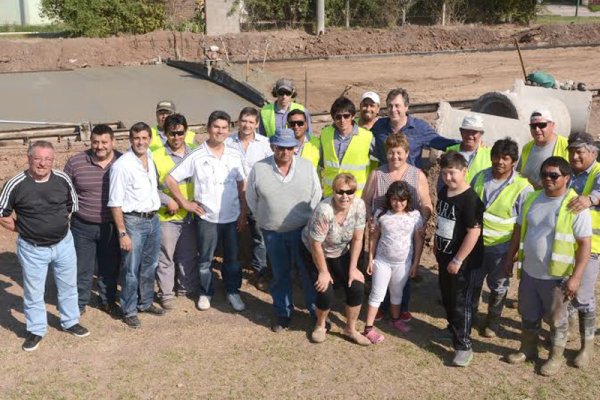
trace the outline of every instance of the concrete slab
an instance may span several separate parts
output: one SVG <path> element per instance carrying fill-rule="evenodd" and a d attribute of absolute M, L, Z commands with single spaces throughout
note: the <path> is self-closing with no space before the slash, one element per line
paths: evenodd
<path fill-rule="evenodd" d="M 0 120 L 17 120 L 78 123 L 90 121 L 94 123 L 103 122 L 121 121 L 128 126 L 140 120 L 155 125 L 155 106 L 160 99 L 170 99 L 174 101 L 178 111 L 185 115 L 190 124 L 204 123 L 212 111 L 219 109 L 230 113 L 235 120 L 240 109 L 251 104 L 242 98 L 213 83 L 196 77 L 187 72 L 164 65 L 147 66 L 114 67 L 82 69 L 66 71 L 0 74 Z M 27 125 L 0 124 L 0 130 L 23 128 Z"/>

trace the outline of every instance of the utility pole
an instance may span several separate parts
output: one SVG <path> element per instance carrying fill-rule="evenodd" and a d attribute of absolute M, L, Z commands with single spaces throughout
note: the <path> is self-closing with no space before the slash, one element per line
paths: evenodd
<path fill-rule="evenodd" d="M 576 18 L 578 16 L 578 12 L 580 3 L 580 0 L 576 0 L 576 4 L 575 15 Z"/>
<path fill-rule="evenodd" d="M 346 24 L 346 28 L 350 28 L 350 0 L 346 0 L 345 14 L 346 21 L 345 19 Z"/>
<path fill-rule="evenodd" d="M 317 13 L 316 11 L 317 17 L 317 35 L 323 34 L 325 31 L 325 13 L 324 0 L 317 0 Z"/>

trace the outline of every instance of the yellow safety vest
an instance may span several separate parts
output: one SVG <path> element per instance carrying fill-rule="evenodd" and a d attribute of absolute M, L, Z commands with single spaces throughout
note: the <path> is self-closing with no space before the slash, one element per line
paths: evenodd
<path fill-rule="evenodd" d="M 591 253 L 596 254 L 600 254 L 600 212 L 594 207 L 590 207 L 590 213 L 592 221 L 592 229 L 593 231 L 591 247 Z M 593 189 L 595 179 L 600 172 L 600 163 L 595 162 L 590 172 L 582 193 L 583 196 L 589 196 Z"/>
<path fill-rule="evenodd" d="M 560 206 L 557 218 L 551 257 L 549 268 L 549 275 L 556 277 L 568 277 L 573 273 L 575 262 L 575 257 L 577 245 L 573 230 L 573 224 L 576 214 L 568 210 L 568 203 L 574 198 L 578 196 L 573 189 L 569 189 Z M 523 245 L 527 229 L 527 215 L 530 208 L 535 199 L 542 193 L 541 189 L 528 195 L 523 207 L 523 224 L 521 228 L 520 243 L 518 255 L 518 260 L 521 264 L 525 258 L 523 249 Z"/>
<path fill-rule="evenodd" d="M 164 146 L 160 137 L 157 126 L 153 126 L 152 129 L 152 135 L 151 142 L 149 146 L 150 151 L 153 152 L 158 149 Z M 190 130 L 189 129 L 186 133 L 184 140 L 186 144 L 192 148 L 196 147 L 195 140 L 196 133 Z"/>
<path fill-rule="evenodd" d="M 563 158 L 568 161 L 569 160 L 569 156 L 567 148 L 568 146 L 568 139 L 561 135 L 557 135 L 557 139 L 553 151 L 553 156 L 558 156 Z M 520 169 L 519 167 L 518 172 L 522 172 L 525 166 L 529 156 L 535 143 L 534 141 L 529 141 L 523 148 L 521 156 Z"/>
<path fill-rule="evenodd" d="M 321 146 L 320 142 L 319 137 L 312 137 L 308 142 L 304 143 L 300 156 L 305 159 L 310 160 L 316 170 L 318 166 L 320 158 L 320 146 Z"/>
<path fill-rule="evenodd" d="M 522 191 L 530 185 L 528 180 L 514 172 L 515 175 L 510 183 L 505 186 L 499 194 L 484 212 L 483 217 L 483 236 L 484 246 L 493 246 L 509 242 L 512 236 L 516 219 L 513 215 L 513 207 Z M 474 184 L 473 189 L 483 202 L 484 190 L 484 173 L 480 173 L 477 178 Z"/>
<path fill-rule="evenodd" d="M 159 177 L 159 184 L 163 185 L 166 177 L 175 166 L 175 163 L 167 152 L 166 148 L 163 146 L 151 153 L 156 166 Z M 169 221 L 182 221 L 187 215 L 187 211 L 180 207 L 177 213 L 171 215 L 167 212 L 167 208 L 162 205 L 158 212 L 160 222 Z M 194 200 L 194 187 L 192 182 L 185 183 L 185 181 L 179 184 L 179 189 L 183 195 L 188 200 Z M 172 197 L 170 190 L 166 187 L 163 192 Z"/>
<path fill-rule="evenodd" d="M 372 139 L 372 132 L 363 128 L 358 127 L 358 133 L 350 139 L 350 143 L 340 164 L 340 162 L 334 148 L 334 138 L 335 130 L 333 126 L 327 126 L 321 131 L 320 140 L 323 151 L 323 162 L 324 168 L 322 174 L 322 184 L 324 197 L 332 196 L 333 192 L 332 185 L 334 179 L 339 173 L 346 172 L 352 174 L 355 178 L 357 182 L 357 188 L 356 197 L 360 197 L 366 183 L 369 172 L 370 160 L 369 152 Z"/>
<path fill-rule="evenodd" d="M 466 182 L 470 184 L 472 179 L 481 171 L 490 167 L 491 167 L 491 149 L 488 147 L 481 144 L 476 151 L 474 156 L 467 170 L 466 178 Z M 446 151 L 455 151 L 460 152 L 460 144 L 456 144 L 446 148 Z"/>
<path fill-rule="evenodd" d="M 267 137 L 272 137 L 275 133 L 276 128 L 275 117 L 275 103 L 271 103 L 262 107 L 261 112 L 261 120 Z M 300 104 L 292 102 L 290 105 L 289 110 L 290 111 L 298 109 L 299 110 L 305 111 L 304 106 Z M 287 122 L 286 125 L 287 128 Z"/>

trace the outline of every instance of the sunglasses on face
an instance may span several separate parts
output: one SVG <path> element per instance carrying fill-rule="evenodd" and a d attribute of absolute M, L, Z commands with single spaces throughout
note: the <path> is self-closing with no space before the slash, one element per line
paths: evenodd
<path fill-rule="evenodd" d="M 555 181 L 559 178 L 563 176 L 565 176 L 561 174 L 556 172 L 542 172 L 539 176 L 543 179 L 549 179 L 553 181 Z"/>
<path fill-rule="evenodd" d="M 336 190 L 335 193 L 341 196 L 345 194 L 349 196 L 354 194 L 356 191 L 356 189 L 350 189 L 348 190 Z"/>
<path fill-rule="evenodd" d="M 341 114 L 336 114 L 334 117 L 334 119 L 338 121 L 344 119 L 350 119 L 352 116 L 352 114 L 348 113 L 345 113 Z"/>
<path fill-rule="evenodd" d="M 277 90 L 277 95 L 280 96 L 291 96 L 292 92 L 291 92 L 287 90 L 279 90 L 278 92 Z"/>
<path fill-rule="evenodd" d="M 179 136 L 183 136 L 185 135 L 185 131 L 181 130 L 183 131 L 170 131 L 168 134 L 168 136 L 173 136 L 171 137 Z"/>
<path fill-rule="evenodd" d="M 301 127 L 305 125 L 305 121 L 289 121 L 288 124 L 291 127 L 296 127 L 294 126 Z"/>
<path fill-rule="evenodd" d="M 538 128 L 540 129 L 544 129 L 547 127 L 548 123 L 546 122 L 542 122 L 538 123 L 532 123 L 528 126 L 530 126 L 530 129 L 534 130 Z"/>

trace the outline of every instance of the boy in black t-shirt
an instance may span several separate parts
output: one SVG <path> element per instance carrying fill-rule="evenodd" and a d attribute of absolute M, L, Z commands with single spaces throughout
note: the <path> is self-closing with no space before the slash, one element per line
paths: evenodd
<path fill-rule="evenodd" d="M 481 233 L 484 205 L 476 194 L 466 182 L 467 162 L 461 154 L 451 151 L 442 156 L 440 162 L 440 175 L 444 184 L 438 193 L 438 199 L 436 207 L 437 219 L 435 238 L 435 253 L 439 268 L 439 285 L 448 323 L 447 329 L 452 336 L 455 352 L 452 365 L 466 367 L 471 361 L 473 356 L 470 337 L 472 318 L 474 312 L 472 299 L 477 298 L 481 289 L 474 287 L 474 269 L 481 265 L 483 246 Z"/>

